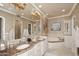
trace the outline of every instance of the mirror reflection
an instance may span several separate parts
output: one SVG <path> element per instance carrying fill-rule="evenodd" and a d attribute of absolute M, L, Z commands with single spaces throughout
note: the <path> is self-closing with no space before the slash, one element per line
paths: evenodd
<path fill-rule="evenodd" d="M 15 22 L 15 39 L 21 39 L 21 33 L 22 35 L 21 30 L 22 30 L 21 27 L 22 29 L 21 25 L 22 27 L 21 21 L 17 20 Z"/>

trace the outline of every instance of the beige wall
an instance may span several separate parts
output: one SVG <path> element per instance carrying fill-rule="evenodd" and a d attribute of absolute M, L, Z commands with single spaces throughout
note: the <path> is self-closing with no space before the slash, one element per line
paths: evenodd
<path fill-rule="evenodd" d="M 14 39 L 15 31 L 15 19 L 16 21 L 17 17 L 11 14 L 4 12 L 0 10 L 0 16 L 4 17 L 5 19 L 5 36 L 6 34 L 5 39 L 8 40 Z M 19 18 L 17 19 L 21 20 L 23 23 L 23 29 L 27 28 L 27 24 L 29 23 L 33 23 L 25 19 Z M 10 33 L 10 35 L 6 35 L 9 33 Z M 22 33 L 23 35 L 23 30 Z"/>

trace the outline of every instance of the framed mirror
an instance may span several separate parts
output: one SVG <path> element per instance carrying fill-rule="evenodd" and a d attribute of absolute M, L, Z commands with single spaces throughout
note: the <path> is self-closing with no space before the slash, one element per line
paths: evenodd
<path fill-rule="evenodd" d="M 0 41 L 2 38 L 2 34 L 1 36 L 2 32 L 2 23 L 1 25 L 2 21 L 2 18 L 0 18 Z"/>
<path fill-rule="evenodd" d="M 5 40 L 5 18 L 1 16 L 0 17 L 0 40 Z"/>
<path fill-rule="evenodd" d="M 54 23 L 53 23 L 51 27 L 51 31 L 61 31 L 61 23 L 57 22 L 56 22 Z"/>
<path fill-rule="evenodd" d="M 16 20 L 15 23 L 15 39 L 21 39 L 22 37 L 22 21 L 18 20 Z"/>
<path fill-rule="evenodd" d="M 31 35 L 32 33 L 32 24 L 28 24 L 28 34 Z"/>

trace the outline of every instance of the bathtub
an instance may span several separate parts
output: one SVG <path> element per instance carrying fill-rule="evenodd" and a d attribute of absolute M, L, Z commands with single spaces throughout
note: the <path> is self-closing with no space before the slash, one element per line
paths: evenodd
<path fill-rule="evenodd" d="M 61 37 L 48 37 L 48 47 L 51 48 L 55 48 L 64 47 L 64 39 Z"/>

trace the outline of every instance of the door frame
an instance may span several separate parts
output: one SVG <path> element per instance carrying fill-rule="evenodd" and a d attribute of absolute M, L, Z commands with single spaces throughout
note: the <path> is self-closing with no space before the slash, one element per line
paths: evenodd
<path fill-rule="evenodd" d="M 5 40 L 5 17 L 1 16 L 0 15 L 0 18 L 2 18 L 1 26 L 2 24 L 1 29 L 1 39 L 4 40 Z"/>

